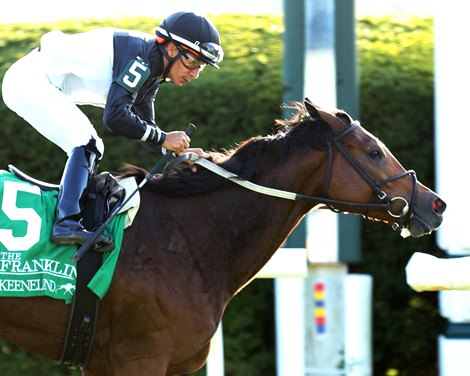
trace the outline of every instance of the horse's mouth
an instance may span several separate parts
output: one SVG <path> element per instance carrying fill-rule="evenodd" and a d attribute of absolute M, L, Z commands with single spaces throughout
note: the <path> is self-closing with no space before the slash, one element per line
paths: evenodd
<path fill-rule="evenodd" d="M 396 222 L 394 223 L 389 220 L 380 219 L 369 216 L 364 216 L 365 219 L 372 221 L 382 222 L 391 225 L 394 230 L 400 231 L 400 235 L 404 238 L 410 237 L 418 238 L 430 234 L 438 229 L 443 219 L 442 215 L 434 215 L 429 222 L 425 220 L 415 213 L 413 213 L 409 224 L 406 228 Z"/>
<path fill-rule="evenodd" d="M 431 196 L 432 200 L 430 205 L 428 200 L 426 200 L 427 204 L 422 206 L 411 204 L 411 212 L 403 212 L 404 215 L 400 217 L 400 220 L 392 225 L 394 229 L 401 231 L 401 236 L 404 238 L 411 236 L 417 238 L 430 234 L 439 228 L 443 220 L 443 213 L 445 212 L 447 205 L 443 200 L 436 196 Z"/>
<path fill-rule="evenodd" d="M 407 229 L 402 229 L 401 235 L 405 238 L 407 234 L 415 238 L 418 238 L 426 235 L 430 235 L 432 232 L 437 230 L 440 226 L 443 220 L 442 215 L 434 215 L 428 222 L 417 214 L 415 212 L 411 219 L 410 224 Z"/>
<path fill-rule="evenodd" d="M 440 226 L 443 220 L 443 215 L 445 211 L 447 206 L 445 202 L 437 196 L 432 202 L 431 210 L 424 210 L 418 206 L 414 208 L 412 215 L 410 219 L 408 228 L 409 234 L 413 237 L 417 238 L 422 236 L 431 234 L 432 232 L 437 230 Z M 429 205 L 425 206 L 429 208 Z"/>

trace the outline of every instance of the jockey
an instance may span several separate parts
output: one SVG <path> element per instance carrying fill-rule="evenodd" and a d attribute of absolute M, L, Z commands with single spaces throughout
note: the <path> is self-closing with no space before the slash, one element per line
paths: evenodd
<path fill-rule="evenodd" d="M 93 234 L 85 230 L 81 222 L 81 210 L 80 201 L 86 190 L 90 177 L 96 172 L 98 161 L 103 157 L 104 145 L 90 121 L 76 105 L 87 104 L 104 108 L 104 124 L 112 132 L 140 142 L 151 150 L 165 153 L 167 149 L 179 153 L 190 150 L 204 157 L 205 153 L 200 149 L 188 149 L 191 140 L 183 131 L 165 132 L 155 123 L 154 100 L 161 83 L 171 82 L 178 87 L 198 77 L 206 63 L 216 68 L 223 57 L 219 34 L 216 28 L 207 18 L 192 13 L 178 12 L 164 19 L 155 31 L 156 36 L 133 31 L 110 28 L 100 28 L 87 32 L 70 35 L 55 30 L 42 36 L 40 46 L 13 64 L 5 74 L 2 86 L 3 100 L 8 107 L 22 117 L 44 136 L 64 150 L 68 157 L 61 180 L 52 237 L 56 244 L 82 244 Z M 97 243 L 107 244 L 111 241 L 102 234 Z"/>

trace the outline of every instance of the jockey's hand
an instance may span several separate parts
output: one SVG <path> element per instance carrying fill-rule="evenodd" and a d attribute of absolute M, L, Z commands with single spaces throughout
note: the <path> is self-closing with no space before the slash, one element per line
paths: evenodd
<path fill-rule="evenodd" d="M 168 150 L 173 151 L 178 154 L 183 152 L 189 147 L 191 139 L 189 137 L 185 132 L 181 131 L 175 131 L 166 133 L 166 137 L 162 147 Z"/>
<path fill-rule="evenodd" d="M 189 148 L 181 152 L 177 153 L 177 155 L 179 155 L 190 152 L 196 154 L 201 158 L 205 158 L 205 159 L 209 158 L 210 155 L 200 148 Z M 190 166 L 193 173 L 197 172 L 197 165 L 194 164 L 194 162 L 190 160 L 186 160 L 185 162 Z"/>
<path fill-rule="evenodd" d="M 186 153 L 193 153 L 197 155 L 201 158 L 202 158 L 206 159 L 210 157 L 210 154 L 206 153 L 202 148 L 187 148 L 187 149 L 181 152 L 177 153 L 177 155 L 180 155 Z M 188 161 L 191 162 L 193 161 Z"/>

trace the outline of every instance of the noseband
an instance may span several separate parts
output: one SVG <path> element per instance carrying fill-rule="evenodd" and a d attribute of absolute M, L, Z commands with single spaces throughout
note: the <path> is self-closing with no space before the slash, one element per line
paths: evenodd
<path fill-rule="evenodd" d="M 326 198 L 329 198 L 329 187 L 333 170 L 333 145 L 340 153 L 372 189 L 371 199 L 369 204 L 351 203 L 356 208 L 365 208 L 368 212 L 373 209 L 386 210 L 391 217 L 399 219 L 399 223 L 393 225 L 394 229 L 407 228 L 413 215 L 417 191 L 417 179 L 415 171 L 409 170 L 403 172 L 397 175 L 381 181 L 377 181 L 367 173 L 363 167 L 343 144 L 341 139 L 360 125 L 357 121 L 354 121 L 338 133 L 331 133 L 327 136 L 328 156 L 328 166 L 327 173 L 324 185 L 324 193 Z M 396 197 L 391 197 L 381 188 L 386 184 L 404 177 L 408 176 L 412 176 L 413 185 L 413 189 L 410 203 L 404 198 L 400 196 Z M 401 202 L 403 204 L 399 212 L 394 212 L 392 207 L 396 204 Z M 326 204 L 332 211 L 339 211 L 333 207 L 335 199 L 332 205 Z"/>

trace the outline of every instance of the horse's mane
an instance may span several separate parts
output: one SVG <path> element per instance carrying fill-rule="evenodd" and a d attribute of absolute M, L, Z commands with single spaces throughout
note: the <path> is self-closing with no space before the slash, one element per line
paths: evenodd
<path fill-rule="evenodd" d="M 296 111 L 288 120 L 275 120 L 276 133 L 266 136 L 257 136 L 240 143 L 236 148 L 222 152 L 210 152 L 209 160 L 247 180 L 256 181 L 259 174 L 272 168 L 278 163 L 295 154 L 302 159 L 302 151 L 306 149 L 324 149 L 326 145 L 324 134 L 332 130 L 330 126 L 321 119 L 312 118 L 300 102 L 287 107 Z M 186 165 L 166 175 L 157 175 L 149 180 L 145 187 L 153 191 L 179 197 L 200 194 L 222 189 L 233 186 L 233 184 L 217 175 L 198 166 L 198 171 L 194 173 Z M 145 169 L 125 163 L 123 167 L 124 172 L 120 177 L 134 176 L 141 181 L 147 173 Z"/>

